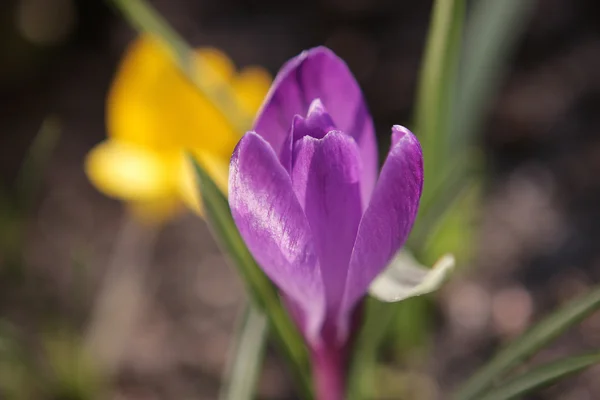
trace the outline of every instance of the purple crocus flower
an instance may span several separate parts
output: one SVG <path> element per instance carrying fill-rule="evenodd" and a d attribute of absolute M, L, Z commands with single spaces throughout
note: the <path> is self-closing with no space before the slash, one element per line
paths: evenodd
<path fill-rule="evenodd" d="M 337 400 L 344 397 L 344 366 L 353 317 L 370 284 L 403 245 L 416 217 L 423 181 L 422 151 L 416 137 L 402 126 L 392 126 L 391 147 L 380 174 L 377 169 L 378 159 L 373 122 L 358 84 L 345 63 L 327 48 L 319 47 L 304 52 L 287 62 L 278 74 L 258 116 L 254 129 L 240 140 L 231 159 L 229 182 L 229 202 L 235 222 L 250 251 L 264 271 L 278 287 L 290 312 L 303 334 L 312 353 L 317 395 L 322 400 Z"/>

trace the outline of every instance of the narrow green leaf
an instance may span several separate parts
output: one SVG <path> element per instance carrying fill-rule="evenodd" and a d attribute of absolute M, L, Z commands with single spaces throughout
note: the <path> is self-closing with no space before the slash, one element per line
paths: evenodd
<path fill-rule="evenodd" d="M 460 54 L 465 10 L 465 0 L 437 0 L 434 5 L 417 95 L 415 122 L 415 130 L 419 136 L 423 147 L 426 176 L 430 179 L 445 169 L 440 166 L 445 166 L 449 141 L 448 128 L 454 101 L 458 62 Z M 426 180 L 423 197 L 426 202 L 429 196 L 430 186 Z"/>
<path fill-rule="evenodd" d="M 474 136 L 481 126 L 491 102 L 496 96 L 511 55 L 528 22 L 534 8 L 535 0 L 479 0 L 474 3 L 465 30 L 465 42 L 461 59 L 460 78 L 460 91 L 458 91 L 449 135 L 452 139 L 450 151 L 460 158 L 464 156 L 464 149 L 470 145 Z"/>
<path fill-rule="evenodd" d="M 421 203 L 421 213 L 425 210 L 423 205 L 428 203 L 437 181 L 434 177 L 437 171 L 443 171 L 444 162 L 448 122 L 451 114 L 461 42 L 465 8 L 465 0 L 437 0 L 434 5 L 418 91 L 415 119 L 415 131 L 419 137 L 423 148 L 424 156 L 426 181 Z M 350 373 L 349 386 L 349 395 L 351 399 L 360 400 L 369 396 L 372 388 L 373 381 L 372 377 L 376 360 L 376 354 L 394 317 L 395 309 L 393 305 L 385 304 L 368 298 L 363 326 L 356 340 Z"/>
<path fill-rule="evenodd" d="M 43 393 L 42 397 L 46 398 L 90 400 L 108 397 L 105 375 L 101 374 L 94 363 L 92 358 L 86 350 L 80 336 L 63 326 L 56 329 L 48 327 L 43 329 L 42 344 L 46 362 L 51 373 L 46 376 L 40 372 Z"/>
<path fill-rule="evenodd" d="M 309 369 L 309 360 L 304 341 L 281 303 L 277 290 L 253 259 L 238 231 L 232 218 L 227 199 L 217 187 L 211 178 L 194 158 L 190 157 L 194 165 L 203 203 L 205 213 L 217 241 L 231 258 L 242 277 L 245 283 L 251 298 L 257 307 L 263 311 L 267 317 L 272 331 L 281 344 L 294 369 L 295 374 L 299 381 L 299 386 L 306 398 L 310 398 L 312 393 Z"/>
<path fill-rule="evenodd" d="M 361 400 L 374 398 L 373 393 L 377 359 L 377 354 L 385 337 L 386 329 L 392 322 L 395 314 L 394 311 L 397 304 L 382 302 L 369 296 L 365 301 L 363 322 L 356 338 L 350 367 L 348 383 L 348 396 L 349 400 Z"/>
<path fill-rule="evenodd" d="M 456 215 L 461 208 L 461 203 L 465 203 L 470 194 L 474 197 L 473 191 L 479 184 L 480 179 L 474 176 L 459 175 L 455 174 L 453 175 L 448 174 L 448 179 L 452 176 L 453 180 L 445 180 L 442 185 L 450 191 L 443 193 L 435 190 L 433 191 L 438 197 L 433 199 L 429 204 L 425 204 L 423 210 L 419 215 L 408 241 L 407 246 L 412 249 L 417 257 L 424 257 L 428 261 L 435 259 L 442 253 L 447 252 L 455 252 L 457 249 L 449 248 L 442 249 L 441 253 L 431 254 L 425 252 L 431 249 L 430 243 L 434 234 L 439 230 L 444 228 L 444 225 L 448 219 L 460 217 Z M 473 210 L 473 206 L 478 204 L 477 198 L 472 198 L 469 210 L 472 214 Z M 465 219 L 460 219 L 465 225 L 472 222 L 466 217 Z M 463 225 L 456 229 L 467 229 Z"/>
<path fill-rule="evenodd" d="M 33 367 L 33 361 L 31 356 L 17 339 L 18 333 L 12 325 L 4 320 L 0 319 L 0 394 L 9 400 L 17 400 L 33 398 L 38 384 L 38 378 Z"/>
<path fill-rule="evenodd" d="M 202 59 L 168 23 L 161 15 L 144 0 L 109 0 L 139 32 L 150 34 L 160 40 L 170 52 L 186 77 L 194 84 L 201 94 L 208 98 L 227 119 L 236 130 L 244 132 L 250 127 L 254 116 L 247 113 L 239 104 L 229 84 L 221 79 L 218 73 L 206 63 Z"/>
<path fill-rule="evenodd" d="M 483 120 L 488 106 L 496 93 L 506 61 L 524 27 L 532 8 L 533 0 L 511 0 L 505 1 L 479 0 L 469 17 L 468 24 L 464 29 L 467 43 L 461 47 L 463 32 L 464 2 L 453 0 L 437 0 L 434 7 L 419 87 L 415 120 L 415 131 L 419 136 L 423 147 L 425 162 L 425 185 L 418 218 L 409 241 L 409 247 L 416 255 L 423 252 L 432 231 L 436 229 L 441 218 L 445 216 L 448 209 L 465 191 L 479 182 L 468 179 L 478 162 L 472 149 L 473 136 Z M 358 336 L 354 363 L 363 365 L 352 365 L 351 393 L 356 392 L 356 399 L 364 398 L 372 382 L 372 366 L 376 359 L 374 352 L 378 349 L 388 327 L 395 319 L 396 308 L 369 299 L 363 332 Z M 410 329 L 419 331 L 428 322 L 425 315 L 420 319 L 411 319 Z M 400 332 L 396 335 L 400 338 L 411 337 Z M 421 302 L 416 302 L 408 307 L 417 306 Z M 437 254 L 426 254 L 430 259 Z"/>
<path fill-rule="evenodd" d="M 220 393 L 219 400 L 250 400 L 254 398 L 254 392 L 257 381 L 260 375 L 262 359 L 267 338 L 268 330 L 267 320 L 263 313 L 258 310 L 254 305 L 247 305 L 236 336 L 236 342 L 234 346 L 231 350 L 229 363 L 225 380 Z"/>
<path fill-rule="evenodd" d="M 580 372 L 596 363 L 600 362 L 600 353 L 591 354 L 576 356 L 563 359 L 539 366 L 501 384 L 495 389 L 478 399 L 483 400 L 507 400 L 519 398 L 534 390 L 546 387 L 559 380 L 567 377 L 573 374 Z"/>
<path fill-rule="evenodd" d="M 27 154 L 20 168 L 16 182 L 17 188 L 18 204 L 23 212 L 27 211 L 31 206 L 41 185 L 43 172 L 45 171 L 51 155 L 55 149 L 60 135 L 60 128 L 58 120 L 54 117 L 48 117 L 43 122 L 38 133 L 30 146 Z"/>
<path fill-rule="evenodd" d="M 508 62 L 534 10 L 535 0 L 479 0 L 474 4 L 464 29 L 465 37 L 460 58 L 457 89 L 452 99 L 454 103 L 446 126 L 441 126 L 437 137 L 433 136 L 440 147 L 444 146 L 446 156 L 443 161 L 432 166 L 435 160 L 430 160 L 429 170 L 426 169 L 426 178 L 431 184 L 426 186 L 422 201 L 420 220 L 435 221 L 443 212 L 443 205 L 452 203 L 465 186 L 464 180 L 478 168 L 478 156 L 474 144 L 476 134 L 480 130 L 491 103 L 496 96 L 506 71 Z M 425 147 L 426 163 L 428 155 Z M 437 159 L 439 155 L 432 153 Z"/>
<path fill-rule="evenodd" d="M 439 205 L 452 203 L 465 186 L 464 179 L 479 168 L 478 161 L 479 156 L 474 145 L 476 133 L 480 130 L 491 103 L 498 93 L 510 57 L 534 10 L 535 0 L 508 0 L 504 1 L 486 0 L 475 1 L 465 27 L 465 40 L 460 59 L 458 83 L 448 124 L 438 133 L 442 138 L 436 139 L 440 146 L 444 146 L 447 157 L 443 158 L 443 164 L 437 163 L 434 168 L 430 165 L 427 178 L 432 184 L 424 190 L 420 219 L 434 222 L 441 213 Z"/>
<path fill-rule="evenodd" d="M 482 394 L 499 379 L 513 368 L 520 364 L 569 328 L 575 325 L 600 307 L 600 286 L 568 304 L 537 324 L 497 354 L 491 361 L 472 376 L 457 393 L 454 398 L 458 400 L 464 400 L 479 399 Z"/>

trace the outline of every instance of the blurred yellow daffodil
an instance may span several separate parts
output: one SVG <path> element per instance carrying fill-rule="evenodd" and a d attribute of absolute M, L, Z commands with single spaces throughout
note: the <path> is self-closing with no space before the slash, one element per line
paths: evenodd
<path fill-rule="evenodd" d="M 141 36 L 130 45 L 114 79 L 107 101 L 107 119 L 108 139 L 93 148 L 86 158 L 86 173 L 92 183 L 105 195 L 128 202 L 133 212 L 146 221 L 161 221 L 169 217 L 183 204 L 200 213 L 200 203 L 191 166 L 186 157 L 186 152 L 191 152 L 211 175 L 221 190 L 226 193 L 229 160 L 234 147 L 244 132 L 238 132 L 222 113 L 182 74 L 168 52 L 158 40 L 149 36 Z M 213 48 L 202 48 L 195 51 L 198 58 L 194 61 L 208 66 L 215 85 L 227 85 L 239 109 L 252 117 L 260 106 L 272 82 L 269 74 L 260 67 L 248 67 L 238 72 L 225 54 Z"/>

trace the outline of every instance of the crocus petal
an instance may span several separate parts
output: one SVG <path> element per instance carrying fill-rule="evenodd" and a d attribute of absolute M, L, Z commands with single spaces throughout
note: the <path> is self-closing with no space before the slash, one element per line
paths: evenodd
<path fill-rule="evenodd" d="M 95 187 L 106 195 L 112 197 L 130 201 L 151 202 L 174 195 L 174 189 L 171 171 L 176 156 L 162 154 L 127 143 L 123 143 L 113 140 L 108 140 L 94 147 L 87 156 L 85 164 L 85 170 L 88 177 Z"/>
<path fill-rule="evenodd" d="M 356 303 L 365 293 L 372 280 L 381 272 L 404 243 L 413 225 L 417 212 L 423 184 L 423 168 L 422 151 L 419 143 L 412 133 L 405 128 L 395 125 L 392 130 L 392 146 L 385 162 L 370 202 L 360 223 L 349 267 L 342 309 L 349 313 Z"/>
<path fill-rule="evenodd" d="M 344 290 L 345 281 L 351 254 L 362 212 L 360 193 L 360 180 L 361 168 L 358 147 L 352 138 L 339 131 L 330 131 L 321 140 L 307 135 L 295 143 L 292 175 L 292 185 L 310 226 L 319 259 L 327 304 L 328 316 L 337 315 Z"/>
<path fill-rule="evenodd" d="M 295 117 L 293 127 L 293 139 L 298 140 L 306 136 L 310 136 L 314 138 L 321 139 L 328 133 L 337 129 L 330 115 L 326 110 L 320 99 L 314 99 L 309 107 L 306 118 L 301 118 Z"/>
<path fill-rule="evenodd" d="M 336 129 L 334 124 L 330 116 L 325 109 L 320 99 L 314 99 L 310 106 L 306 118 L 295 115 L 292 122 L 292 127 L 284 145 L 280 153 L 280 159 L 282 164 L 287 170 L 291 172 L 292 156 L 294 143 L 305 136 L 310 136 L 319 139 L 323 138 L 327 133 Z"/>
<path fill-rule="evenodd" d="M 228 157 L 239 138 L 227 120 L 208 99 L 201 95 L 193 85 L 183 76 L 167 51 L 159 41 L 152 37 L 143 35 L 129 47 L 111 87 L 107 102 L 107 124 L 109 137 L 158 150 L 170 148 L 199 148 Z M 216 82 L 228 82 L 234 70 L 226 56 L 214 49 L 204 49 L 197 52 L 213 70 L 212 79 Z"/>
<path fill-rule="evenodd" d="M 257 134 L 250 132 L 243 137 L 238 144 L 231 159 L 229 181 L 229 202 L 234 220 L 248 248 L 263 270 L 287 297 L 304 313 L 305 321 L 304 331 L 306 336 L 315 337 L 324 318 L 325 302 L 322 281 L 320 276 L 318 260 L 309 224 L 293 190 L 290 176 L 281 164 L 276 154 L 267 142 Z"/>
<path fill-rule="evenodd" d="M 142 222 L 150 226 L 154 226 L 159 225 L 165 222 L 181 211 L 181 203 L 177 197 L 173 196 L 162 198 L 146 201 L 137 201 L 128 203 L 127 207 L 137 220 Z"/>
<path fill-rule="evenodd" d="M 329 49 L 322 47 L 317 47 L 302 53 L 285 64 L 278 74 L 255 123 L 255 131 L 266 139 L 279 155 L 288 135 L 290 126 L 295 115 L 305 116 L 313 99 L 320 99 L 329 112 L 337 128 L 354 138 L 359 147 L 363 164 L 362 188 L 363 203 L 366 203 L 373 189 L 377 175 L 377 150 L 373 122 L 358 84 L 346 64 Z"/>
<path fill-rule="evenodd" d="M 379 274 L 369 287 L 369 292 L 373 297 L 385 302 L 397 302 L 405 299 L 430 293 L 438 289 L 445 281 L 454 268 L 455 264 L 455 260 L 453 255 L 447 254 L 442 257 L 434 264 L 432 268 L 426 268 L 421 265 L 405 250 L 401 250 L 383 272 Z"/>
<path fill-rule="evenodd" d="M 240 106 L 249 114 L 254 115 L 260 107 L 263 101 L 265 96 L 269 89 L 272 81 L 271 75 L 264 69 L 260 67 L 252 66 L 243 69 L 233 80 L 231 84 L 233 91 L 236 95 Z"/>

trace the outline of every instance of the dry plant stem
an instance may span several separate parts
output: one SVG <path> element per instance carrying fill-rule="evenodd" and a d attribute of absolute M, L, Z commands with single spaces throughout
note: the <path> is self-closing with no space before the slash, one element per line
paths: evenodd
<path fill-rule="evenodd" d="M 130 215 L 125 215 L 116 241 L 114 250 L 97 297 L 85 339 L 85 347 L 102 374 L 109 376 L 115 373 L 121 362 L 143 304 L 143 296 L 146 273 L 151 261 L 152 251 L 158 232 L 158 228 L 140 224 Z"/>

